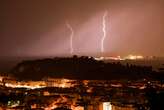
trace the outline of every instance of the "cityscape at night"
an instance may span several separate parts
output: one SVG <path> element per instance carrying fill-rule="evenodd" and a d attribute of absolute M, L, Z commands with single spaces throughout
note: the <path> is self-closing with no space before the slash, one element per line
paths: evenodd
<path fill-rule="evenodd" d="M 164 0 L 5 0 L 0 0 L 0 110 L 164 110 L 164 36 Z"/>

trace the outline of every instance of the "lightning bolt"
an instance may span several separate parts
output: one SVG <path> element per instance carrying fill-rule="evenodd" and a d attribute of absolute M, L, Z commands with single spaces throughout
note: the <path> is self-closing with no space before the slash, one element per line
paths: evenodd
<path fill-rule="evenodd" d="M 104 41 L 106 37 L 107 33 L 106 35 L 106 18 L 108 14 L 108 11 L 105 11 L 103 16 L 102 23 L 102 27 L 103 35 L 101 41 L 101 53 L 104 53 Z"/>
<path fill-rule="evenodd" d="M 69 29 L 71 33 L 70 34 L 70 54 L 73 54 L 74 51 L 73 44 L 74 31 L 71 25 L 67 22 L 66 21 L 66 25 L 68 29 Z"/>

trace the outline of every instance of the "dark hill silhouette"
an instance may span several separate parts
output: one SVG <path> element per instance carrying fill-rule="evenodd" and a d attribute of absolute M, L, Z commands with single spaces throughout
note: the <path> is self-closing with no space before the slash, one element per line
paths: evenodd
<path fill-rule="evenodd" d="M 119 62 L 115 63 L 106 63 L 102 61 L 98 61 L 91 57 L 81 56 L 83 57 L 72 56 L 74 57 L 68 58 L 58 58 L 58 57 L 50 59 L 46 59 L 34 60 L 23 61 L 13 68 L 11 72 L 12 73 L 17 77 L 22 80 L 39 80 L 43 78 L 44 77 L 66 78 L 79 79 L 103 79 L 107 80 L 114 79 L 138 79 L 151 77 L 152 73 L 153 73 L 152 68 L 153 67 L 143 66 L 138 66 L 132 65 L 126 64 L 128 65 L 123 65 L 120 63 Z"/>

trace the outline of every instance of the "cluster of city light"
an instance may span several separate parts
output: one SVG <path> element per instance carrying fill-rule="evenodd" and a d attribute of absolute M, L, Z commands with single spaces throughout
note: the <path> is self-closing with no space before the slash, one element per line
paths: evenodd
<path fill-rule="evenodd" d="M 60 95 L 60 99 L 59 97 L 58 99 L 53 101 L 51 104 L 46 107 L 45 106 L 45 110 L 51 110 L 56 108 L 60 105 L 57 104 L 61 103 L 65 103 L 69 102 L 68 98 L 67 98 L 64 96 Z M 71 109 L 74 110 L 84 110 L 79 108 L 82 108 L 80 107 L 76 106 L 71 102 L 70 102 L 71 106 Z"/>
<path fill-rule="evenodd" d="M 74 87 L 76 85 L 71 83 L 75 81 L 76 80 L 72 80 L 63 78 L 60 79 L 48 78 L 46 82 L 47 84 L 47 86 L 55 87 L 66 88 Z M 50 85 L 48 84 L 50 81 Z"/>
<path fill-rule="evenodd" d="M 52 101 L 52 103 L 43 109 L 46 110 L 50 110 L 60 107 L 59 104 L 63 105 L 61 104 L 64 103 L 69 103 L 68 109 L 69 108 L 72 110 L 84 110 L 84 107 L 80 106 L 77 106 L 75 102 L 73 102 L 77 100 L 70 100 L 64 96 L 60 95 L 60 96 L 61 97 L 56 100 Z M 67 107 L 67 105 L 64 106 Z"/>
<path fill-rule="evenodd" d="M 61 83 L 62 82 L 60 86 L 58 87 L 67 88 L 74 87 L 74 84 L 70 83 L 74 80 L 65 79 L 61 79 Z"/>
<path fill-rule="evenodd" d="M 24 88 L 31 89 L 44 88 L 46 87 L 46 85 L 42 85 L 38 84 L 34 85 L 30 85 L 30 83 L 23 84 L 19 83 L 19 84 L 5 83 L 6 88 L 7 87 L 16 88 Z"/>
<path fill-rule="evenodd" d="M 125 57 L 124 58 L 124 59 L 135 60 L 144 59 L 144 57 L 140 55 L 129 55 Z"/>
<path fill-rule="evenodd" d="M 47 78 L 47 80 L 43 81 L 26 81 L 28 82 L 23 81 L 17 82 L 19 81 L 8 81 L 10 80 L 6 81 L 2 80 L 3 82 L 0 81 L 0 85 L 3 86 L 14 88 L 20 88 L 35 89 L 43 88 L 48 87 L 52 87 L 67 88 L 75 87 L 77 84 L 78 86 L 78 84 L 77 80 L 64 79 L 64 78 L 59 79 Z M 128 87 L 133 88 L 145 89 L 146 87 L 144 83 L 134 83 L 130 85 L 128 85 Z M 117 81 L 114 82 L 109 84 L 112 88 L 113 87 L 118 88 L 123 87 L 121 83 L 116 83 Z M 82 82 L 86 88 L 87 87 L 89 86 L 87 85 L 91 82 L 88 80 L 83 80 Z M 92 88 L 88 88 L 87 91 L 88 93 L 91 92 L 92 92 Z M 92 82 L 97 83 L 99 82 L 96 80 L 92 80 Z M 50 94 L 45 92 L 45 95 L 49 95 Z M 102 80 L 101 82 L 103 82 Z M 104 85 L 103 83 L 102 85 Z M 164 87 L 163 85 L 162 87 Z"/>
<path fill-rule="evenodd" d="M 144 59 L 144 56 L 138 55 L 130 55 L 123 57 L 119 56 L 113 57 L 95 57 L 95 60 L 140 60 Z"/>
<path fill-rule="evenodd" d="M 76 106 L 71 104 L 71 110 L 84 110 L 84 107 L 80 106 Z M 57 108 L 59 106 L 56 104 L 52 104 L 52 105 L 45 108 L 43 109 L 46 110 L 51 110 Z M 56 101 L 56 103 L 57 103 L 57 102 Z"/>
<path fill-rule="evenodd" d="M 75 80 L 63 79 L 49 79 L 45 81 L 31 81 L 25 82 L 23 81 L 19 82 L 15 81 L 11 82 L 6 82 L 5 81 L 4 86 L 14 88 L 20 88 L 35 89 L 39 88 L 52 87 L 67 88 L 73 87 L 76 85 L 71 82 Z M 3 84 L 4 83 L 0 84 L 3 85 Z M 48 84 L 51 83 L 50 85 Z"/>

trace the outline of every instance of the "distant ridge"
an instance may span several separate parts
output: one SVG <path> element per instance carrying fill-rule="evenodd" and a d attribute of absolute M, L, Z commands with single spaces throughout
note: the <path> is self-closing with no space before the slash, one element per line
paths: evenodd
<path fill-rule="evenodd" d="M 139 66 L 127 64 L 128 65 L 122 65 L 122 64 L 118 62 L 117 63 L 111 62 L 113 63 L 108 62 L 98 61 L 96 60 L 92 57 L 83 56 L 79 57 L 78 56 L 74 56 L 72 57 L 59 57 L 43 59 L 33 60 L 29 60 L 23 61 L 14 67 L 11 71 L 11 73 L 15 75 L 18 79 L 23 80 L 40 80 L 45 77 L 61 78 L 80 79 L 101 79 L 105 80 L 124 79 L 129 79 L 133 80 L 145 78 L 151 78 L 154 71 L 152 71 L 152 67 L 148 66 Z"/>

